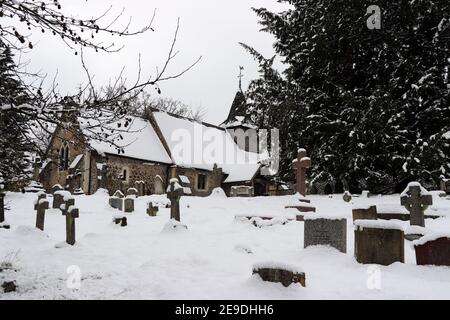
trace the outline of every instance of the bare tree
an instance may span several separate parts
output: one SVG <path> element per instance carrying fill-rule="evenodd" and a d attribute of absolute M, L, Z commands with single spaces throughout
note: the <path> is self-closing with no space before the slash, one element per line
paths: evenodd
<path fill-rule="evenodd" d="M 177 24 L 168 55 L 161 68 L 157 68 L 155 74 L 146 76 L 142 75 L 140 57 L 138 63 L 138 74 L 135 80 L 130 85 L 126 80 L 123 69 L 111 84 L 107 87 L 95 88 L 93 81 L 94 76 L 88 71 L 83 55 L 83 49 L 88 48 L 96 51 L 113 52 L 122 49 L 113 43 L 107 44 L 96 40 L 99 33 L 103 33 L 120 36 L 132 36 L 153 30 L 152 25 L 155 13 L 147 25 L 136 31 L 130 31 L 131 19 L 121 28 L 117 25 L 123 15 L 123 11 L 106 21 L 111 7 L 98 17 L 90 19 L 79 19 L 64 13 L 59 1 L 38 1 L 0 0 L 0 42 L 19 51 L 23 51 L 27 48 L 34 48 L 30 39 L 32 31 L 47 32 L 60 37 L 68 47 L 81 57 L 81 63 L 86 73 L 87 83 L 77 94 L 69 97 L 63 97 L 58 94 L 56 79 L 47 91 L 42 90 L 44 79 L 37 80 L 31 85 L 25 85 L 31 99 L 29 103 L 19 103 L 11 102 L 0 104 L 0 112 L 13 110 L 19 114 L 28 117 L 29 131 L 50 136 L 55 125 L 61 125 L 70 130 L 77 130 L 81 127 L 87 139 L 106 141 L 117 147 L 120 152 L 121 146 L 117 143 L 121 138 L 121 132 L 129 130 L 130 119 L 129 115 L 131 102 L 137 100 L 147 87 L 152 87 L 161 94 L 159 83 L 179 77 L 191 69 L 200 61 L 201 56 L 190 65 L 175 74 L 166 74 L 169 65 L 179 52 L 175 50 L 175 46 L 179 29 L 179 20 Z M 31 34 L 26 35 L 19 32 L 15 26 L 18 22 L 25 24 Z M 77 119 L 74 124 L 73 117 L 64 116 L 69 113 L 76 115 Z"/>

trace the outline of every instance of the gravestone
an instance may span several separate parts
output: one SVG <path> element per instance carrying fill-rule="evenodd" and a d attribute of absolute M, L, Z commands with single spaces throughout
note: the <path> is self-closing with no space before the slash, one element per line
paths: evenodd
<path fill-rule="evenodd" d="M 257 264 L 253 266 L 252 274 L 258 274 L 261 278 L 264 281 L 280 283 L 285 287 L 287 287 L 294 283 L 299 283 L 303 287 L 307 286 L 306 285 L 305 273 L 297 268 L 292 267 L 284 264 L 270 263 L 264 263 L 260 264 Z"/>
<path fill-rule="evenodd" d="M 134 211 L 134 197 L 130 196 L 127 196 L 124 200 L 124 212 L 129 213 L 135 212 Z"/>
<path fill-rule="evenodd" d="M 4 281 L 2 285 L 3 291 L 4 293 L 8 293 L 15 292 L 17 288 L 16 282 L 14 281 Z"/>
<path fill-rule="evenodd" d="M 422 240 L 418 240 L 413 243 L 415 249 L 416 257 L 416 261 L 417 265 L 425 265 L 446 266 L 450 266 L 450 236 L 434 236 L 430 238 Z"/>
<path fill-rule="evenodd" d="M 109 198 L 109 205 L 113 208 L 117 209 L 121 211 L 123 210 L 123 200 L 122 198 L 114 197 L 114 196 Z"/>
<path fill-rule="evenodd" d="M 349 202 L 352 200 L 352 197 L 350 193 L 351 192 L 345 191 L 343 196 L 343 200 L 348 203 Z"/>
<path fill-rule="evenodd" d="M 335 248 L 343 253 L 347 253 L 347 220 L 344 218 L 335 219 L 323 217 L 306 217 L 304 227 L 304 248 L 317 245 L 327 245 Z"/>
<path fill-rule="evenodd" d="M 170 185 L 167 191 L 167 197 L 171 202 L 171 219 L 175 219 L 176 221 L 180 222 L 180 210 L 179 201 L 181 197 L 184 194 L 183 189 L 178 183 L 178 179 L 175 178 L 170 180 Z"/>
<path fill-rule="evenodd" d="M 404 263 L 404 233 L 400 226 L 388 221 L 357 220 L 353 223 L 355 224 L 355 257 L 358 263 L 367 264 L 372 264 L 389 265 L 396 262 L 400 262 Z"/>
<path fill-rule="evenodd" d="M 233 197 L 254 197 L 254 187 L 248 186 L 232 186 L 230 196 Z"/>
<path fill-rule="evenodd" d="M 0 228 L 8 229 L 11 227 L 5 221 L 5 206 L 4 199 L 6 195 L 3 191 L 2 189 L 3 189 L 1 185 L 0 186 L 0 224 Z"/>
<path fill-rule="evenodd" d="M 311 167 L 311 160 L 308 156 L 307 158 L 307 153 L 305 149 L 299 149 L 298 152 L 297 159 L 293 160 L 294 170 L 296 170 L 296 186 L 297 192 L 304 196 L 306 195 L 306 170 Z"/>
<path fill-rule="evenodd" d="M 140 196 L 144 196 L 145 194 L 144 189 L 145 191 L 145 182 L 143 181 L 137 181 L 136 183 L 136 187 L 138 191 L 138 195 Z"/>
<path fill-rule="evenodd" d="M 67 199 L 71 197 L 71 196 L 70 192 L 62 190 L 58 191 L 55 191 L 53 197 L 53 203 L 52 207 L 55 209 L 60 209 L 61 205 L 64 204 L 66 198 Z"/>
<path fill-rule="evenodd" d="M 36 219 L 36 228 L 41 229 L 39 230 L 44 231 L 45 217 L 45 210 L 49 209 L 49 203 L 47 199 L 46 200 L 47 196 L 44 192 L 42 192 L 38 194 L 38 198 L 35 204 L 34 209 L 37 210 Z"/>
<path fill-rule="evenodd" d="M 377 210 L 376 206 L 369 206 L 367 207 L 353 208 L 352 211 L 353 221 L 360 220 L 377 220 L 378 217 Z"/>
<path fill-rule="evenodd" d="M 440 178 L 440 190 L 444 192 L 446 194 L 450 194 L 450 179 L 446 178 L 445 176 L 441 175 Z"/>
<path fill-rule="evenodd" d="M 433 204 L 433 200 L 431 195 L 417 182 L 414 182 L 409 184 L 405 191 L 401 194 L 401 205 L 405 207 L 410 213 L 410 224 L 425 227 L 425 221 L 424 212 L 428 206 Z"/>
<path fill-rule="evenodd" d="M 118 190 L 113 194 L 113 197 L 122 198 L 126 197 L 125 196 L 122 191 Z"/>
<path fill-rule="evenodd" d="M 66 243 L 73 246 L 74 245 L 76 241 L 75 226 L 75 219 L 79 218 L 79 209 L 75 207 L 75 201 L 72 197 L 66 201 L 65 202 L 63 206 L 62 213 L 66 218 Z"/>
<path fill-rule="evenodd" d="M 51 189 L 51 194 L 56 194 L 54 193 L 58 191 L 62 191 L 64 190 L 62 186 L 58 184 L 54 185 Z"/>
<path fill-rule="evenodd" d="M 127 225 L 127 217 L 121 216 L 117 216 L 113 218 L 113 222 L 117 225 L 121 224 L 119 225 L 122 227 L 126 227 Z"/>
<path fill-rule="evenodd" d="M 133 196 L 137 198 L 139 195 L 139 193 L 137 189 L 135 188 L 130 188 L 128 189 L 127 190 L 127 194 L 126 192 L 127 197 Z"/>
<path fill-rule="evenodd" d="M 100 175 L 100 188 L 107 189 L 108 187 L 108 178 L 109 166 L 106 164 L 101 164 Z"/>
<path fill-rule="evenodd" d="M 158 216 L 157 215 L 159 211 L 159 207 L 157 206 L 154 207 L 151 201 L 148 205 L 147 212 L 148 215 L 152 217 Z"/>

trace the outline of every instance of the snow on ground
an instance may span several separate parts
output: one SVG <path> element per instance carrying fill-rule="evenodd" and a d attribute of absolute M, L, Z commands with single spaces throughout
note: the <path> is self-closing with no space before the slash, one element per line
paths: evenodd
<path fill-rule="evenodd" d="M 341 215 L 348 219 L 348 254 L 343 254 L 329 247 L 311 247 L 303 250 L 303 222 L 291 221 L 285 225 L 277 224 L 256 229 L 250 222 L 234 219 L 235 215 L 256 215 L 293 216 L 297 212 L 283 207 L 292 200 L 288 197 L 226 198 L 219 194 L 208 198 L 186 197 L 181 198 L 181 220 L 189 229 L 182 232 L 162 232 L 169 219 L 170 209 L 161 208 L 158 217 L 150 217 L 145 214 L 147 201 L 166 203 L 166 196 L 142 197 L 136 200 L 135 213 L 127 215 L 128 227 L 123 228 L 112 224 L 112 216 L 118 212 L 108 206 L 108 196 L 101 192 L 92 196 L 75 196 L 76 205 L 80 210 L 80 218 L 76 220 L 77 244 L 73 247 L 55 248 L 55 244 L 65 240 L 65 217 L 56 209 L 47 210 L 44 233 L 35 228 L 34 194 L 7 193 L 6 201 L 12 209 L 6 213 L 11 230 L 0 229 L 0 263 L 11 261 L 16 271 L 8 269 L 0 272 L 0 282 L 17 280 L 18 292 L 0 295 L 1 299 L 236 299 L 450 299 L 450 267 L 416 266 L 414 252 L 409 243 L 405 244 L 405 264 L 397 263 L 387 267 L 380 266 L 381 290 L 370 290 L 367 284 L 373 276 L 374 269 L 357 263 L 353 256 L 353 226 L 351 216 L 351 207 L 369 204 L 382 204 L 399 208 L 399 195 L 367 198 L 353 198 L 352 203 L 344 203 L 342 195 L 309 197 L 317 208 L 318 214 L 334 216 Z M 256 275 L 252 276 L 252 265 L 268 261 L 291 265 L 305 271 L 307 288 L 295 285 L 285 288 L 280 284 L 264 282 Z M 426 221 L 427 228 L 437 232 L 450 231 L 450 201 L 435 197 L 435 209 L 449 217 Z M 81 272 L 81 286 L 79 290 L 69 289 L 66 282 L 70 283 L 78 266 Z M 408 222 L 397 222 L 407 227 Z"/>

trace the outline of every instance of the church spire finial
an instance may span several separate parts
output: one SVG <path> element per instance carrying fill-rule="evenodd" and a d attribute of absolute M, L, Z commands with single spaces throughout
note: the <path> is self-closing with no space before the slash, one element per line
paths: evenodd
<path fill-rule="evenodd" d="M 243 75 L 242 70 L 243 72 L 244 68 L 243 66 L 239 66 L 239 77 L 238 75 L 239 81 L 239 90 L 242 91 L 242 81 Z"/>

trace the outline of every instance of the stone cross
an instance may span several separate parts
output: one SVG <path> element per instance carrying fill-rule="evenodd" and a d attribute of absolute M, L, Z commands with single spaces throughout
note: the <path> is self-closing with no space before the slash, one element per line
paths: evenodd
<path fill-rule="evenodd" d="M 70 245 L 74 245 L 76 241 L 75 238 L 75 219 L 80 217 L 79 216 L 79 209 L 74 207 L 75 201 L 74 199 L 70 199 L 65 202 L 64 210 L 62 210 L 62 214 L 66 216 L 66 242 Z"/>
<path fill-rule="evenodd" d="M 101 179 L 100 184 L 100 188 L 102 188 L 107 189 L 107 185 L 108 183 L 107 179 L 108 179 L 107 175 L 109 171 L 109 166 L 105 164 L 103 164 L 100 171 Z"/>
<path fill-rule="evenodd" d="M 45 210 L 49 209 L 49 203 L 47 199 L 47 195 L 44 193 L 39 193 L 37 201 L 34 207 L 35 210 L 37 210 L 36 221 L 36 228 L 41 229 L 39 230 L 44 231 L 45 215 Z"/>
<path fill-rule="evenodd" d="M 424 211 L 426 210 L 428 206 L 433 204 L 432 195 L 421 195 L 421 185 L 410 185 L 406 195 L 401 197 L 401 205 L 405 207 L 410 213 L 410 224 L 425 227 Z"/>
<path fill-rule="evenodd" d="M 156 214 L 159 212 L 159 208 L 156 206 L 154 207 L 151 201 L 148 205 L 147 212 L 148 215 L 153 217 L 158 215 Z"/>
<path fill-rule="evenodd" d="M 173 180 L 170 184 L 170 185 L 169 189 L 167 193 L 167 197 L 171 202 L 171 219 L 175 219 L 176 221 L 180 222 L 180 210 L 179 201 L 181 197 L 184 193 L 182 188 L 176 188 L 175 184 L 179 184 Z"/>
<path fill-rule="evenodd" d="M 306 195 L 306 169 L 310 168 L 311 166 L 311 159 L 307 157 L 306 158 L 307 153 L 305 149 L 299 149 L 298 151 L 298 155 L 296 160 L 294 160 L 294 170 L 296 170 L 296 188 L 299 193 L 304 196 Z"/>

